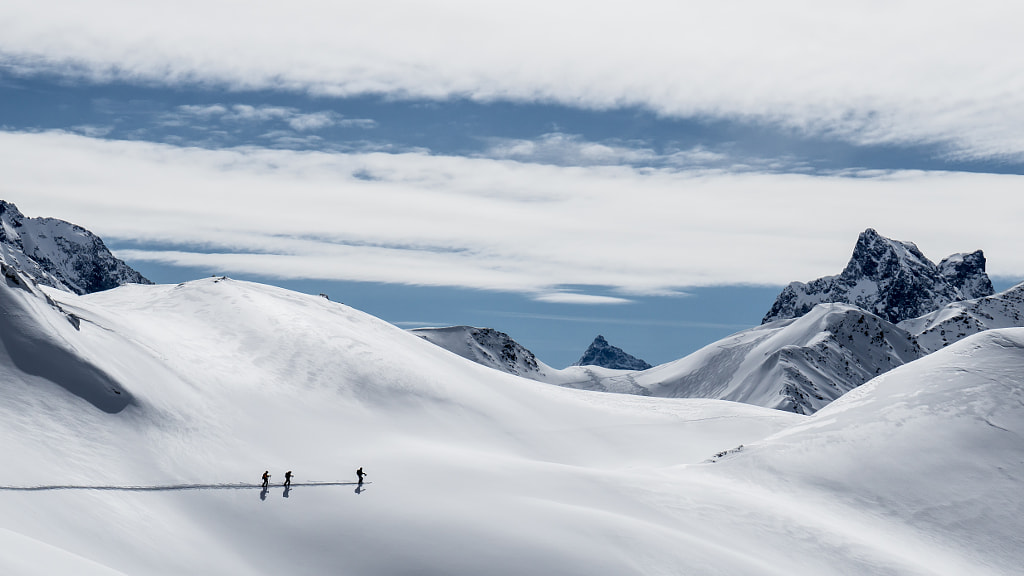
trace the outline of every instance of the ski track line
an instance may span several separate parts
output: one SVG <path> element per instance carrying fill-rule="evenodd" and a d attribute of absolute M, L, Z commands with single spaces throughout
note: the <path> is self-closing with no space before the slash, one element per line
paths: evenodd
<path fill-rule="evenodd" d="M 156 491 L 216 490 L 263 489 L 262 484 L 258 483 L 252 484 L 236 483 L 234 484 L 188 484 L 136 486 L 100 485 L 50 485 L 28 486 L 0 486 L 0 491 L 9 491 L 32 492 L 70 490 L 119 491 L 149 492 Z M 300 487 L 335 486 L 354 486 L 361 484 L 358 482 L 315 482 L 299 483 L 291 483 L 289 488 Z M 280 488 L 285 486 L 279 484 L 269 485 L 268 488 Z M 373 482 L 360 483 L 366 485 Z"/>

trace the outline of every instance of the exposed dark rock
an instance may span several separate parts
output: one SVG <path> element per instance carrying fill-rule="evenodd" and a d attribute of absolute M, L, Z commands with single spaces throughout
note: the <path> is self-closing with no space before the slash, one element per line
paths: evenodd
<path fill-rule="evenodd" d="M 632 370 L 645 370 L 651 368 L 650 364 L 627 353 L 617 347 L 610 345 L 603 336 L 598 335 L 579 360 L 572 365 L 579 366 L 586 366 L 593 365 L 611 369 Z"/>

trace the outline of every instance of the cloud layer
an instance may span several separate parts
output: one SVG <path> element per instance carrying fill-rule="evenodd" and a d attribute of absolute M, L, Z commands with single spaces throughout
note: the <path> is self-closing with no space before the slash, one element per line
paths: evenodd
<path fill-rule="evenodd" d="M 0 4 L 0 62 L 17 73 L 54 72 L 98 80 L 116 79 L 168 84 L 210 84 L 242 89 L 270 88 L 336 95 L 376 93 L 396 97 L 499 99 L 554 102 L 583 107 L 641 106 L 670 115 L 740 119 L 862 143 L 938 143 L 951 155 L 972 158 L 1024 159 L 1024 42 L 1018 26 L 1024 19 L 1024 5 L 998 0 L 964 3 L 927 0 L 827 3 L 804 0 L 709 2 L 666 2 L 659 0 L 594 3 L 523 0 L 505 4 L 465 0 L 348 2 L 301 0 L 286 3 L 255 0 L 242 5 L 228 0 L 185 0 L 164 4 L 123 0 L 42 0 Z"/>
<path fill-rule="evenodd" d="M 30 133 L 0 132 L 0 198 L 16 203 L 27 216 L 53 216 L 81 224 L 108 239 L 137 241 L 164 248 L 124 251 L 122 257 L 206 268 L 212 272 L 290 278 L 343 279 L 517 291 L 558 302 L 615 303 L 615 298 L 597 298 L 566 286 L 610 286 L 621 295 L 669 293 L 688 286 L 751 283 L 779 284 L 837 273 L 847 261 L 858 233 L 870 226 L 895 239 L 914 241 L 932 259 L 980 248 L 987 252 L 990 274 L 1024 277 L 1024 254 L 1015 248 L 1024 242 L 1024 177 L 986 174 L 903 172 L 841 176 L 651 169 L 611 166 L 570 167 L 420 153 L 324 153 L 255 148 L 210 150 L 149 143 L 101 140 L 60 132 Z"/>

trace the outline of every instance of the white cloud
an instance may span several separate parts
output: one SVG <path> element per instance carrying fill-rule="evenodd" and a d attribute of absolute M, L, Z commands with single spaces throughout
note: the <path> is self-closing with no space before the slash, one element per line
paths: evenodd
<path fill-rule="evenodd" d="M 709 2 L 619 1 L 601 3 L 600 9 L 581 1 L 518 0 L 507 4 L 461 0 L 418 2 L 395 0 L 360 3 L 295 0 L 286 7 L 268 0 L 247 2 L 243 11 L 230 0 L 182 0 L 164 5 L 126 0 L 94 0 L 87 11 L 75 0 L 0 3 L 0 57 L 14 72 L 48 71 L 94 78 L 165 83 L 201 82 L 241 89 L 271 88 L 340 95 L 376 93 L 396 97 L 503 99 L 558 102 L 581 107 L 645 106 L 664 114 L 737 118 L 770 123 L 858 142 L 935 142 L 962 156 L 1024 158 L 1024 44 L 1018 25 L 1024 18 L 1024 4 L 997 0 L 963 3 L 927 0 L 834 3 L 803 0 Z"/>
<path fill-rule="evenodd" d="M 211 105 L 179 105 L 173 113 L 164 114 L 164 125 L 187 125 L 187 118 L 198 118 L 206 120 L 215 118 L 223 122 L 250 123 L 263 123 L 276 121 L 285 123 L 293 130 L 301 132 L 318 130 L 334 126 L 351 127 L 368 129 L 376 126 L 376 121 L 369 119 L 347 118 L 332 111 L 321 111 L 310 113 L 303 113 L 298 108 L 266 105 L 257 106 L 242 104 L 229 105 L 215 104 Z"/>
<path fill-rule="evenodd" d="M 491 138 L 488 147 L 477 155 L 482 158 L 506 159 L 522 162 L 549 164 L 564 166 L 610 166 L 623 165 L 669 167 L 677 169 L 708 169 L 798 171 L 804 167 L 786 159 L 772 159 L 731 156 L 725 153 L 712 151 L 700 145 L 687 149 L 674 149 L 658 152 L 644 142 L 611 140 L 603 142 L 589 141 L 578 135 L 555 132 L 531 139 Z"/>
<path fill-rule="evenodd" d="M 662 294 L 687 286 L 747 283 L 782 284 L 836 273 L 846 264 L 858 233 L 869 227 L 896 239 L 913 241 L 934 261 L 958 251 L 984 249 L 993 275 L 1024 277 L 1023 176 L 909 171 L 855 177 L 640 169 L 619 166 L 571 167 L 411 153 L 323 153 L 254 148 L 210 150 L 137 142 L 99 140 L 66 133 L 0 133 L 0 196 L 31 216 L 53 216 L 81 224 L 106 238 L 172 243 L 176 250 L 124 252 L 127 259 L 154 259 L 228 274 L 249 273 L 288 278 L 344 279 L 508 290 L 549 298 L 566 293 L 565 286 L 608 286 L 621 295 Z"/>
<path fill-rule="evenodd" d="M 103 137 L 109 134 L 115 127 L 108 125 L 98 126 L 100 125 L 78 125 L 71 128 L 74 132 L 82 134 L 89 137 Z"/>
<path fill-rule="evenodd" d="M 206 117 L 221 116 L 228 113 L 228 108 L 223 105 L 217 104 L 212 105 L 181 105 L 177 107 L 178 112 L 189 116 Z"/>
<path fill-rule="evenodd" d="M 492 139 L 491 145 L 481 155 L 485 157 L 562 165 L 588 166 L 630 164 L 644 164 L 663 160 L 654 150 L 641 146 L 612 143 L 601 143 L 588 141 L 577 135 L 561 133 L 548 133 L 536 139 L 512 139 L 498 138 Z"/>

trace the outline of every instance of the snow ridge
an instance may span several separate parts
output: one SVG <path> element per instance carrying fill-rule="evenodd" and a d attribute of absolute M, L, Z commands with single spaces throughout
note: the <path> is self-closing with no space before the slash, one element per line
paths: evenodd
<path fill-rule="evenodd" d="M 147 284 L 152 283 L 111 253 L 101 239 L 82 227 L 52 218 L 27 218 L 12 204 L 0 199 L 0 260 L 22 272 L 38 284 L 48 286 L 82 295 L 105 290 L 130 283 Z"/>
<path fill-rule="evenodd" d="M 921 347 L 928 352 L 933 352 L 973 334 L 992 329 L 1016 327 L 1024 327 L 1024 282 L 1001 293 L 986 297 L 951 303 L 938 310 L 918 318 L 903 321 L 898 325 L 914 335 Z"/>
<path fill-rule="evenodd" d="M 995 292 L 985 270 L 985 258 L 981 250 L 968 254 L 953 254 L 935 265 L 922 254 L 915 244 L 885 238 L 872 229 L 868 229 L 859 236 L 851 259 L 841 274 L 818 279 L 809 283 L 793 282 L 782 291 L 761 323 L 799 317 L 820 303 L 837 302 L 851 304 L 872 312 L 893 323 L 924 315 L 951 302 L 988 296 Z"/>
<path fill-rule="evenodd" d="M 627 353 L 621 349 L 608 343 L 602 335 L 598 335 L 578 361 L 572 366 L 600 366 L 605 368 L 623 370 L 645 370 L 653 367 L 646 362 Z"/>

